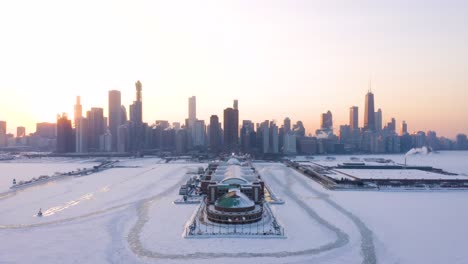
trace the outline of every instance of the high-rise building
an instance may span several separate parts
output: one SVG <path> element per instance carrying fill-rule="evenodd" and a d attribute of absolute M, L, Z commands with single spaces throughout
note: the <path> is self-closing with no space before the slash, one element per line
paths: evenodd
<path fill-rule="evenodd" d="M 136 124 L 141 124 L 143 123 L 142 118 L 142 85 L 140 81 L 135 82 L 136 92 L 136 99 L 130 107 L 130 121 Z"/>
<path fill-rule="evenodd" d="M 375 131 L 376 127 L 375 123 L 375 119 L 374 100 L 374 95 L 369 89 L 369 91 L 366 95 L 365 101 L 365 105 L 364 124 L 364 130 L 367 131 Z"/>
<path fill-rule="evenodd" d="M 210 118 L 209 133 L 209 145 L 211 152 L 215 153 L 220 151 L 221 147 L 221 129 L 218 116 L 213 114 Z"/>
<path fill-rule="evenodd" d="M 107 130 L 104 134 L 100 135 L 99 140 L 99 151 L 102 152 L 108 152 L 112 151 L 112 137 L 113 137 L 109 130 Z"/>
<path fill-rule="evenodd" d="M 129 126 L 126 124 L 124 124 L 119 126 L 117 134 L 118 141 L 117 144 L 117 151 L 121 153 L 124 153 L 128 151 L 129 145 L 129 139 L 128 141 L 129 133 Z"/>
<path fill-rule="evenodd" d="M 270 152 L 270 135 L 269 122 L 270 121 L 266 120 L 260 124 L 257 129 L 257 135 L 260 143 L 258 147 L 261 153 L 265 154 Z"/>
<path fill-rule="evenodd" d="M 62 116 L 58 115 L 57 118 L 57 145 L 56 152 L 61 153 L 67 153 L 74 152 L 75 148 L 74 144 L 75 142 L 75 138 L 73 133 L 72 124 L 71 120 L 69 120 L 66 114 L 62 114 Z"/>
<path fill-rule="evenodd" d="M 352 142 L 352 133 L 351 126 L 347 125 L 341 125 L 340 128 L 339 134 L 339 138 L 341 143 L 348 143 Z"/>
<path fill-rule="evenodd" d="M 286 134 L 290 132 L 291 130 L 291 119 L 287 117 L 284 120 L 283 129 L 284 127 L 284 133 Z"/>
<path fill-rule="evenodd" d="M 357 106 L 354 106 L 350 107 L 349 125 L 351 130 L 355 130 L 359 129 L 358 108 Z"/>
<path fill-rule="evenodd" d="M 127 117 L 127 113 L 126 109 L 124 105 L 121 105 L 121 124 L 125 124 L 128 120 Z"/>
<path fill-rule="evenodd" d="M 51 123 L 43 122 L 41 123 L 37 123 L 36 126 L 36 130 L 35 134 L 40 137 L 45 138 L 49 138 L 51 139 L 56 137 L 56 125 L 55 123 Z"/>
<path fill-rule="evenodd" d="M 408 130 L 406 121 L 402 121 L 401 125 L 400 134 L 402 136 L 408 134 Z"/>
<path fill-rule="evenodd" d="M 244 153 L 252 153 L 256 147 L 256 142 L 257 138 L 255 130 L 255 126 L 253 122 L 250 120 L 243 120 L 242 125 L 240 132 L 240 141 L 241 151 Z"/>
<path fill-rule="evenodd" d="M 457 134 L 456 139 L 456 149 L 459 150 L 467 150 L 468 148 L 468 142 L 467 135 L 465 134 Z"/>
<path fill-rule="evenodd" d="M 224 128 L 224 145 L 227 152 L 234 152 L 236 151 L 238 147 L 239 129 L 238 130 L 239 124 L 239 113 L 238 109 L 228 108 L 224 110 L 223 130 Z"/>
<path fill-rule="evenodd" d="M 189 121 L 189 125 L 192 126 L 194 126 L 193 125 L 197 119 L 196 116 L 196 97 L 194 96 L 190 97 L 189 96 L 188 103 L 189 109 L 188 107 L 189 113 L 188 119 Z"/>
<path fill-rule="evenodd" d="M 296 146 L 297 144 L 296 137 L 297 136 L 291 133 L 286 133 L 284 137 L 283 152 L 285 154 L 295 154 L 297 153 L 297 149 Z"/>
<path fill-rule="evenodd" d="M 99 143 L 99 139 L 101 135 L 105 133 L 105 122 L 103 114 L 103 109 L 101 108 L 91 108 L 91 110 L 87 111 L 88 129 L 88 147 L 89 151 L 99 151 L 100 146 Z"/>
<path fill-rule="evenodd" d="M 377 112 L 376 111 L 374 115 L 375 127 L 375 131 L 381 131 L 382 129 L 382 112 L 380 108 L 379 108 Z"/>
<path fill-rule="evenodd" d="M 384 129 L 386 130 L 384 131 L 391 133 L 395 133 L 396 131 L 396 122 L 395 118 L 391 118 L 391 121 L 387 123 L 387 124 Z"/>
<path fill-rule="evenodd" d="M 188 98 L 188 118 L 186 121 L 188 141 L 187 139 L 187 144 L 189 147 L 194 147 L 196 144 L 195 140 L 197 131 L 196 132 L 195 126 L 197 121 L 196 114 L 196 98 L 197 97 L 193 96 Z"/>
<path fill-rule="evenodd" d="M 173 129 L 176 130 L 176 131 L 181 129 L 181 125 L 180 122 L 173 122 L 172 125 Z"/>
<path fill-rule="evenodd" d="M 236 100 L 238 99 L 234 100 L 233 105 L 233 109 L 238 110 L 238 100 Z"/>
<path fill-rule="evenodd" d="M 333 120 L 331 111 L 327 111 L 327 113 L 323 113 L 321 116 L 321 129 L 327 132 L 333 132 Z"/>
<path fill-rule="evenodd" d="M 7 125 L 6 121 L 0 121 L 0 147 L 6 146 L 7 144 L 7 135 L 6 131 L 7 129 Z"/>
<path fill-rule="evenodd" d="M 196 147 L 203 147 L 207 144 L 205 144 L 206 134 L 206 128 L 204 120 L 197 120 L 194 125 L 192 129 L 194 133 L 193 134 L 193 146 Z"/>
<path fill-rule="evenodd" d="M 80 96 L 77 96 L 76 99 L 76 103 L 74 107 L 74 124 L 73 124 L 76 129 L 77 126 L 79 121 L 82 116 L 82 107 L 80 99 Z"/>
<path fill-rule="evenodd" d="M 76 140 L 75 144 L 76 152 L 79 153 L 87 153 L 88 151 L 88 122 L 87 118 L 81 117 L 76 125 L 75 132 L 76 136 L 75 139 Z"/>
<path fill-rule="evenodd" d="M 185 153 L 187 150 L 187 133 L 185 129 L 181 129 L 176 132 L 175 137 L 176 153 L 180 153 L 178 154 Z"/>
<path fill-rule="evenodd" d="M 20 127 L 17 127 L 17 133 L 16 137 L 25 137 L 26 135 L 26 128 L 22 126 L 18 126 Z"/>
<path fill-rule="evenodd" d="M 301 137 L 305 137 L 305 128 L 302 121 L 297 121 L 295 125 L 293 127 L 293 131 L 296 136 Z"/>
<path fill-rule="evenodd" d="M 279 153 L 279 142 L 278 127 L 273 120 L 270 123 L 270 132 L 269 136 L 270 144 L 270 148 L 269 152 L 272 153 L 276 154 Z"/>
<path fill-rule="evenodd" d="M 118 127 L 123 124 L 122 119 L 121 91 L 115 90 L 110 90 L 108 96 L 108 109 L 109 125 L 109 129 L 112 136 L 111 146 L 111 150 L 113 151 L 117 151 L 117 141 Z"/>

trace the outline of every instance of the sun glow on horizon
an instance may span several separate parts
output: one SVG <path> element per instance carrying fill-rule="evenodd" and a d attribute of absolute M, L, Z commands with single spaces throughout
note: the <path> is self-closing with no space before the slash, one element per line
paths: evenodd
<path fill-rule="evenodd" d="M 464 3 L 433 3 L 422 6 L 414 2 L 396 1 L 389 3 L 377 3 L 370 1 L 345 5 L 338 1 L 317 2 L 299 1 L 294 3 L 269 1 L 184 1 L 184 5 L 165 1 L 83 1 L 71 3 L 60 1 L 3 1 L 0 6 L 0 25 L 0 32 L 5 40 L 0 47 L 0 103 L 1 107 L 0 120 L 7 120 L 9 132 L 14 132 L 17 126 L 27 126 L 27 133 L 34 132 L 36 122 L 55 122 L 57 114 L 65 112 L 72 118 L 76 95 L 82 97 L 83 114 L 92 107 L 102 107 L 107 117 L 107 92 L 116 89 L 122 91 L 122 103 L 127 109 L 134 99 L 134 81 L 141 80 L 143 84 L 143 119 L 150 124 L 157 120 L 181 122 L 187 117 L 187 97 L 196 95 L 198 118 L 208 122 L 210 115 L 217 114 L 222 121 L 222 112 L 235 98 L 239 100 L 240 120 L 249 119 L 258 122 L 269 119 L 281 124 L 285 117 L 303 121 L 309 134 L 319 127 L 320 114 L 331 109 L 336 134 L 340 126 L 349 122 L 349 107 L 358 105 L 362 125 L 365 97 L 369 75 L 372 79 L 377 109 L 382 108 L 384 124 L 395 116 L 398 125 L 405 119 L 411 132 L 434 130 L 440 135 L 453 137 L 458 133 L 468 133 L 468 105 L 464 102 L 468 96 L 468 51 L 464 44 L 468 39 L 466 8 Z"/>

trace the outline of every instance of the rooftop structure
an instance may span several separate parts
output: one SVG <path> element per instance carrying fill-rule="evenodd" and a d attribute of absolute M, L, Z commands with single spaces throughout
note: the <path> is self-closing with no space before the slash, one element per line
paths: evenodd
<path fill-rule="evenodd" d="M 201 192 L 207 195 L 207 203 L 206 210 L 209 221 L 227 224 L 242 224 L 255 222 L 262 219 L 263 211 L 264 189 L 264 184 L 255 169 L 248 163 L 241 163 L 237 158 L 232 158 L 225 162 L 211 163 L 202 178 L 201 187 Z"/>

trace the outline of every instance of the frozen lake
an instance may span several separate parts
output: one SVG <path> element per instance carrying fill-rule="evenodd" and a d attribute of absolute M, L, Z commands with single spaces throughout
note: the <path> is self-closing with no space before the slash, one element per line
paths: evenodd
<path fill-rule="evenodd" d="M 9 242 L 0 244 L 0 263 L 31 263 L 40 259 L 42 263 L 225 263 L 253 262 L 258 263 L 465 263 L 468 256 L 465 246 L 468 242 L 468 230 L 464 227 L 468 219 L 468 192 L 461 191 L 445 192 L 429 192 L 330 191 L 295 171 L 279 163 L 255 163 L 254 165 L 272 190 L 286 202 L 282 205 L 271 205 L 274 213 L 285 229 L 286 239 L 253 239 L 231 238 L 187 239 L 182 238 L 183 228 L 198 205 L 176 205 L 172 202 L 178 198 L 178 187 L 190 176 L 185 174 L 207 164 L 179 162 L 166 164 L 155 158 L 125 160 L 120 164 L 136 167 L 111 169 L 87 176 L 74 177 L 22 190 L 0 199 L 0 240 Z M 52 173 L 60 169 L 67 171 L 82 167 L 92 166 L 92 160 L 56 161 L 49 161 L 0 163 L 2 170 L 24 175 L 30 172 Z M 410 164 L 435 166 L 450 171 L 467 172 L 466 158 L 468 153 L 460 152 L 446 152 L 424 156 L 413 156 Z M 35 215 L 40 207 L 45 215 L 39 219 Z M 395 155 L 387 155 L 396 162 L 402 161 Z M 349 156 L 335 156 L 339 159 L 349 160 Z M 50 165 L 50 170 L 38 171 Z"/>

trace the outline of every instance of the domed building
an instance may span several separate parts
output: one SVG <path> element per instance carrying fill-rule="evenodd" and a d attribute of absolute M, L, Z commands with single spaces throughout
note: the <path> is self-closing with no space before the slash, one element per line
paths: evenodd
<path fill-rule="evenodd" d="M 252 223 L 261 220 L 263 213 L 264 184 L 256 170 L 248 163 L 242 164 L 238 159 L 232 158 L 225 162 L 210 164 L 205 174 L 202 178 L 201 187 L 202 193 L 206 194 L 206 213 L 209 220 L 217 223 L 236 224 Z"/>
<path fill-rule="evenodd" d="M 209 220 L 213 222 L 221 223 L 226 224 L 243 224 L 255 222 L 261 220 L 263 212 L 263 206 L 260 204 L 256 204 L 249 198 L 238 189 L 232 189 L 222 196 L 217 199 L 214 204 L 207 205 L 207 215 Z"/>

